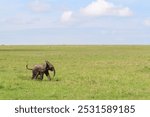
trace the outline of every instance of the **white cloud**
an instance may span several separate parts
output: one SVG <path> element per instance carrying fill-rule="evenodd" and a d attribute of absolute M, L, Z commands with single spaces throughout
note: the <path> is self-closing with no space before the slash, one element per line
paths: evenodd
<path fill-rule="evenodd" d="M 45 12 L 49 10 L 50 6 L 49 4 L 42 2 L 39 0 L 35 0 L 29 4 L 29 7 L 32 11 L 40 13 L 41 12 Z"/>
<path fill-rule="evenodd" d="M 116 6 L 112 3 L 111 3 L 106 0 L 97 0 L 93 2 L 84 8 L 83 8 L 80 10 L 82 14 L 89 16 L 105 16 L 109 15 L 118 16 L 130 16 L 132 15 L 132 11 L 127 7 L 122 7 Z"/>
<path fill-rule="evenodd" d="M 150 19 L 146 19 L 145 21 L 144 19 L 144 25 L 149 26 L 150 26 Z"/>
<path fill-rule="evenodd" d="M 61 22 L 64 23 L 71 21 L 73 12 L 71 11 L 64 11 L 61 17 Z"/>

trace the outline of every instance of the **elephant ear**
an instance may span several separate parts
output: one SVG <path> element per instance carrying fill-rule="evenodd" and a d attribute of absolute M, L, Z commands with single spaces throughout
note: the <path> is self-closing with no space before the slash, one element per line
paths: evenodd
<path fill-rule="evenodd" d="M 46 64 L 50 64 L 50 62 L 46 60 L 45 59 Z"/>
<path fill-rule="evenodd" d="M 50 70 L 54 72 L 53 78 L 54 77 L 56 72 L 54 67 L 50 62 L 46 60 L 45 63 L 46 61 L 46 68 L 48 68 Z"/>
<path fill-rule="evenodd" d="M 52 66 L 53 68 L 53 66 L 49 61 L 45 60 L 45 64 L 46 62 L 45 67 L 45 68 L 49 70 Z"/>
<path fill-rule="evenodd" d="M 50 69 L 54 67 L 49 61 L 45 61 L 46 63 L 46 67 Z"/>
<path fill-rule="evenodd" d="M 51 65 L 49 61 L 45 60 L 46 64 L 46 67 L 49 67 Z"/>

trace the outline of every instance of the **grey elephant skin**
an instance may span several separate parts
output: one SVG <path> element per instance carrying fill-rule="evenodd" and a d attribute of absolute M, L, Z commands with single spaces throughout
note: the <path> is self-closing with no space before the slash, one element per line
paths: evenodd
<path fill-rule="evenodd" d="M 43 80 L 44 73 L 47 77 L 49 81 L 50 79 L 51 81 L 50 73 L 49 75 L 49 70 L 54 72 L 53 78 L 55 76 L 56 72 L 54 67 L 49 61 L 45 61 L 45 63 L 43 64 L 38 64 L 36 65 L 32 68 L 28 68 L 28 64 L 27 63 L 26 67 L 28 70 L 32 70 L 32 79 L 37 79 L 40 74 L 40 79 Z"/>

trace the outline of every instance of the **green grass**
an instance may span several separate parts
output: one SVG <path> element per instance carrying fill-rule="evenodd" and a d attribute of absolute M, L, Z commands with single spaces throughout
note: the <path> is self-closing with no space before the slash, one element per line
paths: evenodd
<path fill-rule="evenodd" d="M 82 100 L 86 99 L 90 100 L 97 99 L 95 100 L 110 99 L 123 99 L 150 99 L 150 46 L 0 46 L 0 99 L 26 99 L 35 100 L 39 99 L 43 100 L 48 99 L 58 99 L 62 100 L 65 99 L 78 100 L 76 99 Z M 45 75 L 43 81 L 39 81 L 31 80 L 31 71 L 25 69 L 25 65 L 29 63 L 29 68 L 38 63 L 43 63 L 45 60 L 49 60 L 56 68 L 56 77 L 49 82 Z M 54 74 L 50 72 L 51 76 Z"/>

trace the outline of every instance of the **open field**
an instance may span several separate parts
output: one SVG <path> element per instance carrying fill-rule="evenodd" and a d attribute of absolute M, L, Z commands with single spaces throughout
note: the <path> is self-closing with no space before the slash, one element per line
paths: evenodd
<path fill-rule="evenodd" d="M 150 46 L 0 46 L 0 99 L 64 99 L 99 99 L 150 99 Z M 26 70 L 25 66 L 28 62 L 29 68 L 38 63 L 42 63 L 46 60 L 48 60 L 56 67 L 56 77 L 50 81 L 48 81 L 45 75 L 43 81 L 39 81 L 31 80 L 31 71 Z M 53 73 L 50 74 L 53 75 Z"/>

